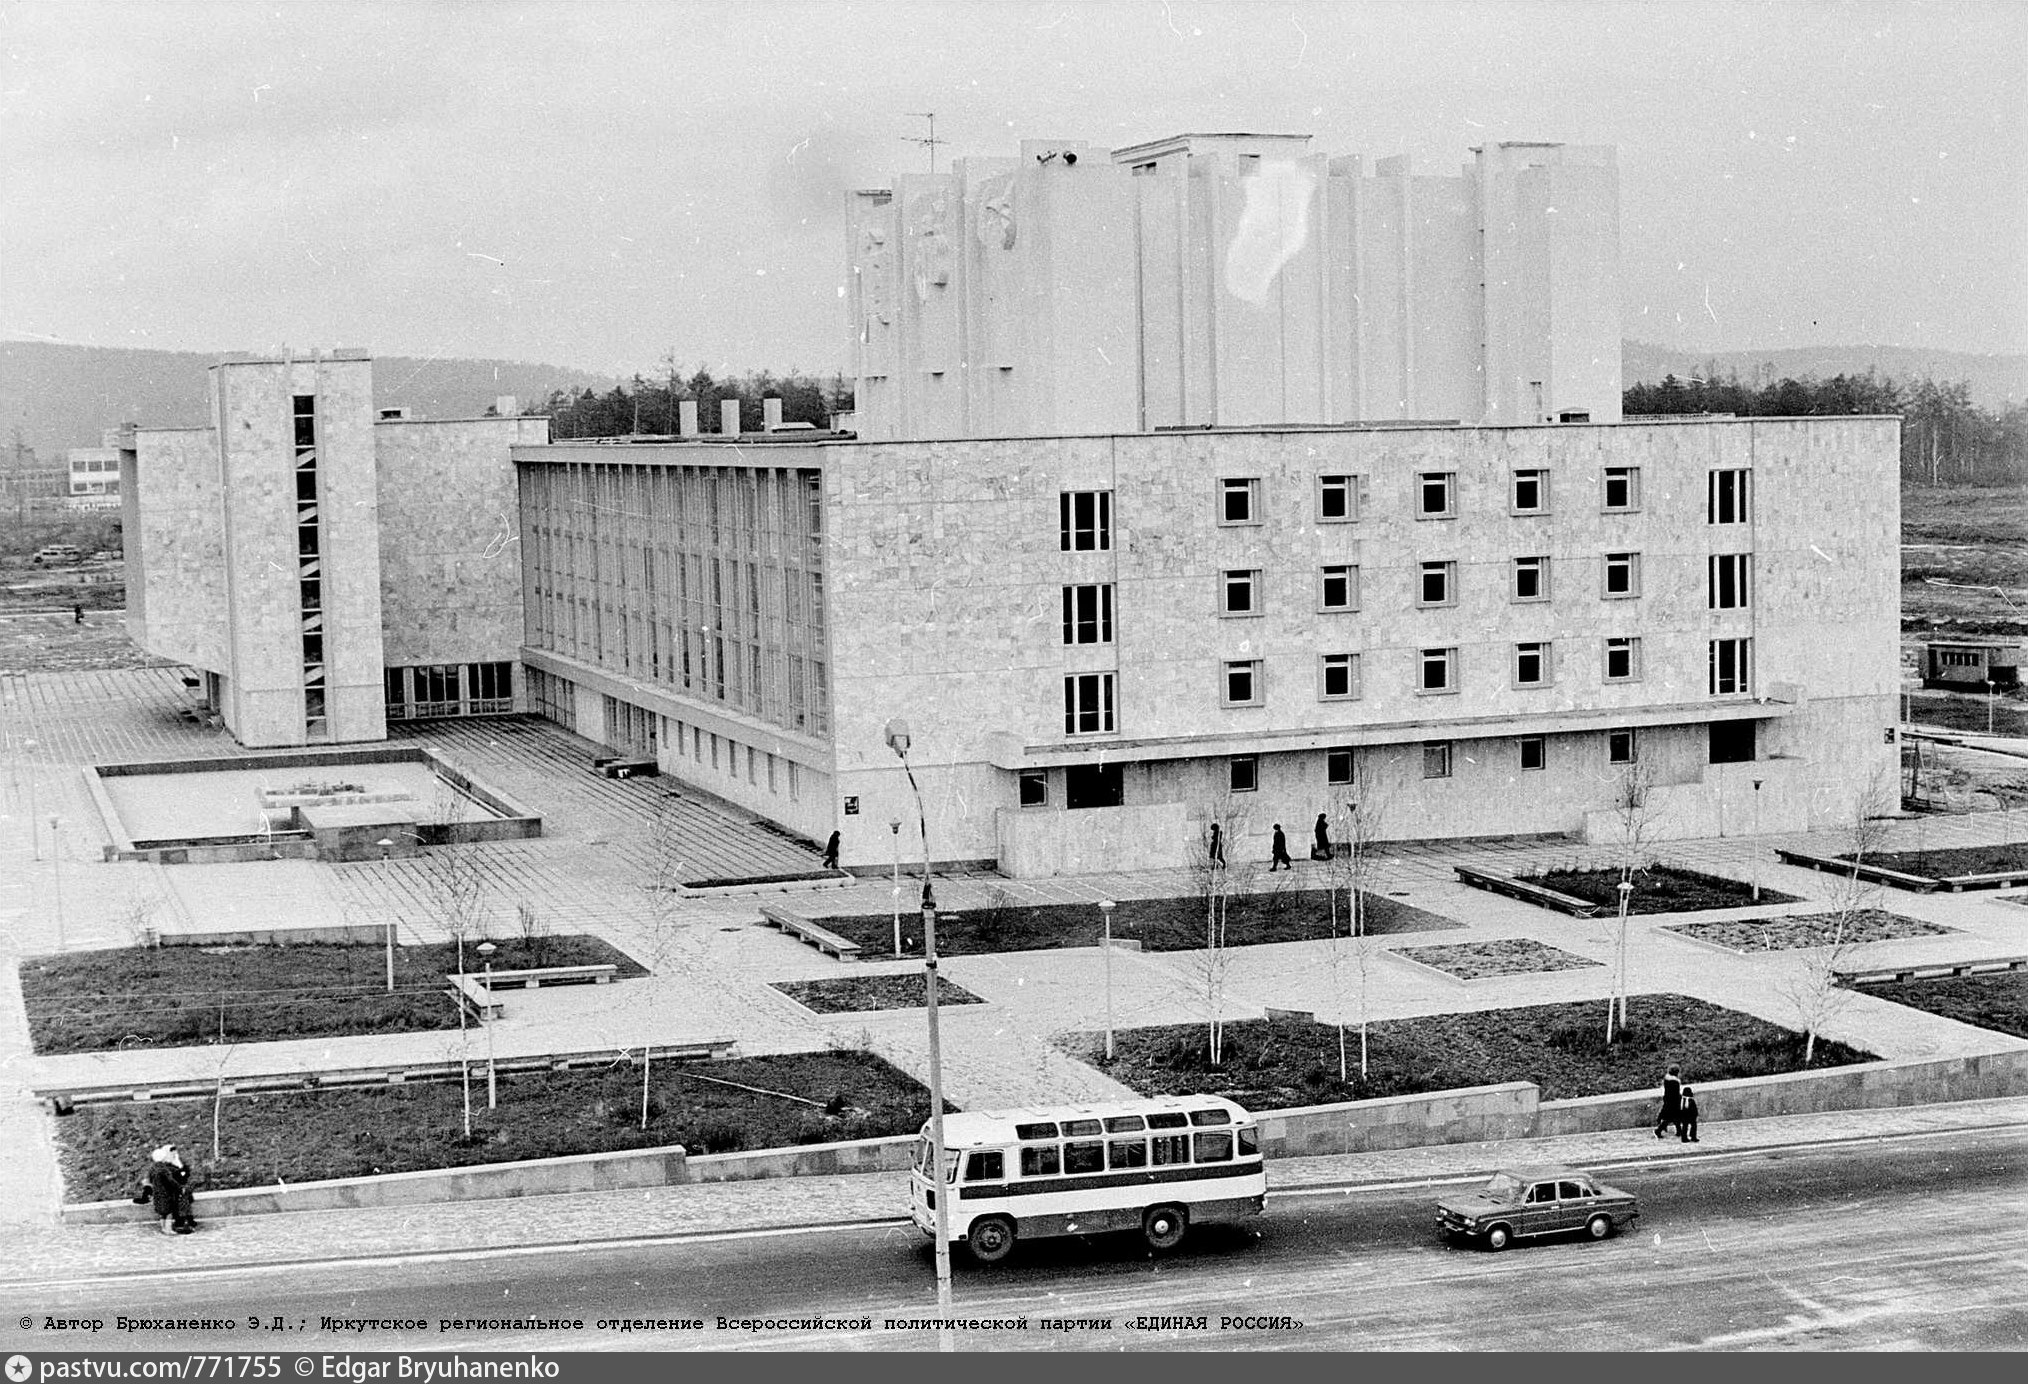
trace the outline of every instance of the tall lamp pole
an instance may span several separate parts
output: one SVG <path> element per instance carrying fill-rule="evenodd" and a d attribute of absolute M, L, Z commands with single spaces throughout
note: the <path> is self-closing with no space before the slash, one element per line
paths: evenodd
<path fill-rule="evenodd" d="M 391 995 L 395 989 L 394 972 L 395 923 L 391 914 L 386 929 L 385 937 L 386 989 Z M 383 837 L 376 843 L 380 851 L 383 864 L 388 863 L 393 842 L 390 838 Z"/>
<path fill-rule="evenodd" d="M 1114 1058 L 1114 1037 L 1112 971 L 1111 959 L 1112 949 L 1111 919 L 1116 903 L 1110 899 L 1102 899 L 1098 904 L 1103 920 L 1103 948 L 1105 995 L 1105 1058 L 1110 1063 Z"/>
<path fill-rule="evenodd" d="M 60 952 L 65 948 L 63 906 L 62 902 L 60 870 L 61 854 L 58 833 L 60 818 L 53 813 L 49 819 L 52 844 L 52 876 L 54 907 L 57 929 L 56 949 Z"/>
<path fill-rule="evenodd" d="M 496 946 L 491 940 L 481 941 L 477 949 L 484 962 L 485 976 L 486 1011 L 481 1020 L 486 1031 L 488 1052 L 487 1083 L 488 1110 L 497 1109 L 497 1088 L 493 1029 L 494 1019 L 491 997 L 491 962 Z"/>
<path fill-rule="evenodd" d="M 37 743 L 33 738 L 22 741 L 23 754 L 28 760 L 28 789 L 29 821 L 34 861 L 40 862 L 40 843 L 36 796 L 36 776 L 32 753 Z"/>
<path fill-rule="evenodd" d="M 1757 904 L 1761 899 L 1761 891 L 1759 877 L 1760 858 L 1758 840 L 1749 853 L 1752 864 L 1752 901 Z M 1764 780 L 1756 777 L 1752 782 L 1754 793 L 1754 834 L 1757 839 L 1761 832 L 1760 791 Z"/>
<path fill-rule="evenodd" d="M 938 996 L 938 963 L 935 933 L 936 906 L 933 893 L 925 808 L 908 757 L 910 738 L 908 725 L 901 717 L 888 721 L 884 738 L 900 759 L 917 804 L 924 851 L 922 909 L 923 913 L 932 1149 L 931 1180 L 934 1188 L 936 1289 L 939 1315 L 948 1319 L 951 1307 L 951 1273 L 948 1204 L 953 1186 L 945 1170 L 946 1151 L 941 1072 Z M 947 1352 L 955 1348 L 948 1327 L 939 1330 L 941 1349 Z"/>
<path fill-rule="evenodd" d="M 898 834 L 901 824 L 899 818 L 892 818 L 890 822 L 893 870 L 891 897 L 893 916 L 893 945 L 894 955 L 898 960 L 902 955 L 902 946 L 899 899 L 900 895 Z"/>

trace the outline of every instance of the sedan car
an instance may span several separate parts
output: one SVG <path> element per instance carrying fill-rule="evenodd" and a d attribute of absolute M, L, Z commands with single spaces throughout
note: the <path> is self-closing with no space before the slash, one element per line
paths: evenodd
<path fill-rule="evenodd" d="M 1502 1250 L 1515 1238 L 1581 1232 L 1600 1240 L 1633 1223 L 1640 1213 L 1634 1195 L 1604 1184 L 1588 1174 L 1558 1164 L 1502 1170 L 1481 1188 L 1444 1197 L 1438 1201 L 1438 1222 L 1445 1234 L 1479 1240 L 1490 1250 Z"/>

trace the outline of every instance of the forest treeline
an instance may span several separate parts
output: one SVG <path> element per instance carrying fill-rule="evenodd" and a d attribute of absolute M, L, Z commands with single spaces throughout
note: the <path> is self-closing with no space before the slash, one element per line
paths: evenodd
<path fill-rule="evenodd" d="M 1863 374 L 1782 379 L 1755 386 L 1732 376 L 1685 380 L 1669 374 L 1658 384 L 1638 383 L 1622 392 L 1625 416 L 1716 413 L 1743 416 L 1783 416 L 1895 414 L 1902 416 L 1901 474 L 1904 479 L 1929 484 L 1995 485 L 2028 482 L 2028 403 L 2016 403 L 1995 412 L 1971 402 L 1967 383 L 1941 383 L 1927 379 L 1900 381 L 1869 371 Z"/>
<path fill-rule="evenodd" d="M 852 390 L 840 376 L 827 380 L 796 373 L 777 375 L 763 369 L 718 379 L 701 366 L 686 379 L 676 376 L 653 380 L 637 375 L 602 394 L 591 390 L 557 391 L 525 412 L 550 416 L 552 439 L 678 434 L 681 401 L 697 401 L 700 431 L 713 434 L 720 431 L 721 401 L 739 400 L 742 432 L 759 432 L 764 426 L 763 398 L 781 397 L 783 421 L 827 428 L 834 414 L 852 409 Z"/>

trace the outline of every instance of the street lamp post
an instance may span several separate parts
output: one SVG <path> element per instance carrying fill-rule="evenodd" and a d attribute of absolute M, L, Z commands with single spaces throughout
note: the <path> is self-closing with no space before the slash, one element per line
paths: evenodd
<path fill-rule="evenodd" d="M 60 952 L 65 948 L 64 923 L 60 870 L 61 854 L 58 833 L 60 818 L 53 813 L 49 819 L 52 844 L 52 878 L 54 911 L 56 922 L 56 949 Z M 34 822 L 31 817 L 31 829 Z"/>
<path fill-rule="evenodd" d="M 901 824 L 899 818 L 892 818 L 890 822 L 893 869 L 891 899 L 893 914 L 893 943 L 894 955 L 898 960 L 902 955 L 902 946 L 899 899 L 900 895 L 898 834 Z"/>
<path fill-rule="evenodd" d="M 477 949 L 484 962 L 485 976 L 486 1012 L 481 1019 L 487 1035 L 488 1060 L 487 1077 L 488 1110 L 497 1109 L 497 1091 L 493 1026 L 494 1016 L 492 1007 L 491 968 L 492 955 L 497 948 L 491 940 L 480 942 Z"/>
<path fill-rule="evenodd" d="M 1633 888 L 1631 881 L 1623 879 L 1618 884 L 1618 908 L 1619 930 L 1618 940 L 1619 1006 L 1619 1022 L 1623 1029 L 1627 1023 L 1627 983 L 1626 966 L 1627 922 L 1630 898 Z"/>
<path fill-rule="evenodd" d="M 1989 678 L 1986 682 L 1988 693 L 1987 706 L 1988 710 L 1987 725 L 1987 734 L 1990 738 L 1995 732 L 1995 713 L 1996 691 L 1997 684 Z"/>
<path fill-rule="evenodd" d="M 395 923 L 391 914 L 386 927 L 385 939 L 386 985 L 387 992 L 392 994 L 395 989 L 394 968 Z M 380 851 L 383 864 L 388 862 L 394 842 L 389 838 L 383 837 L 376 843 Z"/>
<path fill-rule="evenodd" d="M 1115 1055 L 1114 1038 L 1112 975 L 1111 957 L 1112 949 L 1111 919 L 1116 903 L 1110 899 L 1102 899 L 1098 904 L 1103 920 L 1103 946 L 1105 997 L 1105 1058 L 1110 1063 Z"/>
<path fill-rule="evenodd" d="M 33 738 L 22 741 L 24 755 L 28 760 L 28 789 L 29 821 L 34 861 L 40 862 L 40 843 L 36 796 L 36 774 L 32 754 L 37 742 Z"/>
<path fill-rule="evenodd" d="M 1754 829 L 1755 843 L 1750 849 L 1750 856 L 1752 872 L 1752 901 L 1757 904 L 1761 899 L 1761 891 L 1759 877 L 1760 860 L 1758 838 L 1761 833 L 1761 805 L 1760 791 L 1764 780 L 1756 777 L 1752 782 L 1754 793 Z"/>
<path fill-rule="evenodd" d="M 938 964 L 935 935 L 936 906 L 932 887 L 926 812 L 908 757 L 910 737 L 906 720 L 894 717 L 885 728 L 885 741 L 900 759 L 917 805 L 924 852 L 923 913 L 932 1150 L 931 1173 L 935 1218 L 935 1268 L 939 1316 L 948 1319 L 951 1306 L 951 1273 L 948 1204 L 952 1186 L 945 1169 L 946 1152 L 942 1089 L 938 999 Z M 947 1352 L 954 1349 L 954 1342 L 947 1327 L 940 1330 L 940 1348 Z"/>

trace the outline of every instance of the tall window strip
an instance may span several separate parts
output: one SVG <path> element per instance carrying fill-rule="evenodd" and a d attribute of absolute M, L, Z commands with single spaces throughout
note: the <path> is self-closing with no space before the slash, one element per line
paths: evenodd
<path fill-rule="evenodd" d="M 306 739 L 317 740 L 329 737 L 324 610 L 322 600 L 323 577 L 315 395 L 292 396 L 295 489 L 297 508 L 298 597 L 302 601 L 300 633 Z"/>

